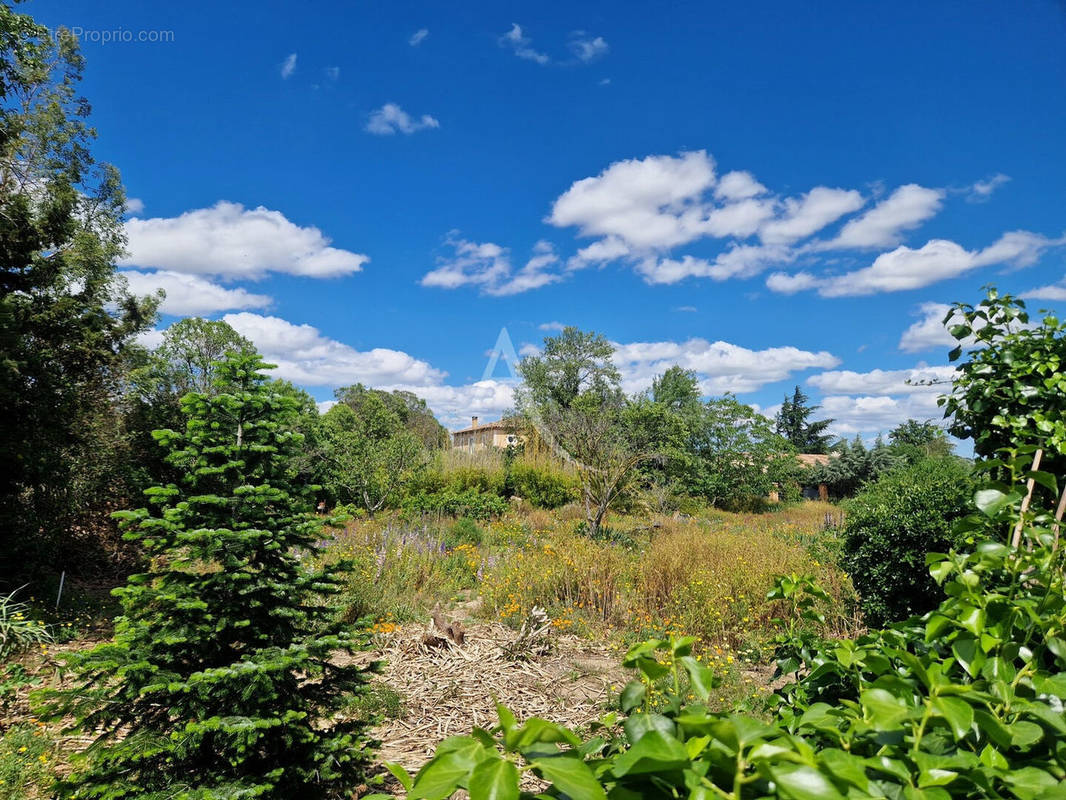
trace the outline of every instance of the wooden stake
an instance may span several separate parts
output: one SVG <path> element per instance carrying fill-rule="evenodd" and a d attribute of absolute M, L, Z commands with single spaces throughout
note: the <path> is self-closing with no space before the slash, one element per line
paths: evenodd
<path fill-rule="evenodd" d="M 1053 553 L 1057 550 L 1059 539 L 1060 525 L 1066 510 L 1066 485 L 1064 485 L 1055 514 L 1055 521 L 1053 525 L 1054 538 L 1053 545 Z"/>
<path fill-rule="evenodd" d="M 1027 512 L 1035 487 L 1035 480 L 1031 477 L 1027 482 L 1027 493 L 1023 500 L 1021 505 L 1019 518 L 1014 530 L 1012 540 L 1012 547 L 1016 548 L 1020 546 L 1021 538 L 1024 522 L 1024 516 Z M 1032 466 L 1030 472 L 1038 471 L 1043 452 L 1042 448 L 1036 450 Z"/>

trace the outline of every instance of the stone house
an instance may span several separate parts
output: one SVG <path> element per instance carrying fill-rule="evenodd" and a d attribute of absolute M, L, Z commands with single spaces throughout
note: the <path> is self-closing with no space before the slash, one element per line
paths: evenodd
<path fill-rule="evenodd" d="M 517 432 L 517 427 L 513 421 L 502 420 L 480 424 L 478 416 L 473 416 L 470 427 L 452 432 L 452 444 L 453 448 L 472 452 L 489 448 L 505 449 L 506 447 L 520 443 L 522 438 Z"/>

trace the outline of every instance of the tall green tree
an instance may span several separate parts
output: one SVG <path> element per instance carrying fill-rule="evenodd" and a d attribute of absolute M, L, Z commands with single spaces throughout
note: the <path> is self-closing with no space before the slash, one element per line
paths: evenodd
<path fill-rule="evenodd" d="M 643 398 L 628 399 L 621 388 L 619 373 L 612 360 L 613 348 L 604 336 L 568 327 L 557 337 L 546 337 L 542 354 L 525 358 L 518 368 L 524 382 L 516 392 L 516 403 L 520 412 L 556 454 L 574 464 L 581 482 L 581 493 L 589 535 L 597 537 L 608 512 L 624 495 L 636 477 L 636 466 L 658 454 L 661 408 Z"/>
<path fill-rule="evenodd" d="M 124 244 L 122 220 L 126 200 L 116 170 L 95 162 L 90 151 L 95 132 L 86 123 L 90 105 L 76 93 L 84 64 L 74 37 L 63 28 L 53 33 L 5 4 L 0 6 L 0 209 L 0 433 L 0 581 L 24 578 L 36 563 L 63 563 L 63 537 L 71 517 L 93 503 L 105 492 L 117 456 L 120 421 L 111 401 L 119 390 L 123 350 L 137 332 L 151 325 L 155 306 L 127 295 L 113 268 Z"/>
<path fill-rule="evenodd" d="M 378 395 L 371 393 L 363 398 L 357 414 L 348 404 L 338 403 L 325 414 L 322 421 L 326 486 L 338 501 L 359 505 L 371 515 L 397 499 L 400 492 L 420 475 L 427 464 L 427 453 L 419 437 L 409 431 Z"/>
<path fill-rule="evenodd" d="M 890 445 L 900 456 L 911 462 L 925 458 L 948 458 L 954 453 L 954 446 L 941 427 L 930 421 L 923 421 L 908 419 L 894 428 L 889 434 Z"/>
<path fill-rule="evenodd" d="M 277 391 L 262 373 L 267 367 L 256 354 L 231 353 L 217 368 L 214 394 L 191 392 L 181 400 L 188 421 L 183 433 L 162 429 L 157 435 L 184 478 L 181 485 L 159 486 L 147 492 L 153 508 L 121 513 L 129 535 L 144 551 L 149 569 L 115 592 L 122 604 L 113 640 L 73 656 L 69 665 L 79 679 L 71 689 L 50 695 L 47 712 L 54 719 L 74 718 L 73 730 L 96 738 L 85 766 L 58 786 L 63 798 L 177 797 L 218 798 L 256 797 L 271 800 L 350 797 L 364 772 L 366 739 L 362 723 L 338 721 L 335 710 L 365 688 L 365 671 L 334 659 L 336 651 L 360 648 L 363 639 L 341 623 L 326 600 L 339 590 L 342 565 L 326 570 L 314 565 L 322 523 L 312 511 L 312 487 L 291 483 L 289 460 L 302 442 L 292 428 L 298 410 L 291 394 Z"/>
<path fill-rule="evenodd" d="M 825 432 L 834 420 L 830 419 L 812 421 L 811 417 L 821 406 L 810 405 L 808 396 L 797 385 L 791 398 L 786 396 L 776 417 L 775 426 L 777 432 L 791 443 L 800 453 L 827 453 L 833 437 Z"/>
<path fill-rule="evenodd" d="M 130 365 L 121 402 L 131 458 L 125 469 L 132 485 L 141 490 L 158 482 L 170 482 L 178 478 L 166 464 L 165 455 L 152 435 L 153 430 L 181 427 L 183 423 L 181 398 L 189 392 L 216 393 L 216 372 L 220 361 L 229 352 L 254 352 L 253 344 L 225 322 L 193 317 L 177 321 L 164 331 L 160 344 L 153 350 L 135 347 L 126 355 Z"/>
<path fill-rule="evenodd" d="M 439 450 L 447 447 L 450 442 L 450 433 L 436 418 L 426 401 L 411 392 L 399 390 L 388 391 L 366 387 L 361 384 L 336 389 L 335 396 L 339 402 L 349 406 L 358 416 L 362 414 L 362 407 L 371 397 L 375 397 L 384 404 L 387 409 L 397 417 L 405 428 L 417 437 L 428 450 Z"/>

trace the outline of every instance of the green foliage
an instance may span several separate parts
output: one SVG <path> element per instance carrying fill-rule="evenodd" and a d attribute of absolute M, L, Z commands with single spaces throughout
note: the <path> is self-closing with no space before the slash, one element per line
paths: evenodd
<path fill-rule="evenodd" d="M 38 620 L 34 619 L 28 604 L 15 600 L 16 591 L 5 595 L 0 595 L 0 662 L 35 644 L 45 644 L 52 641 L 52 635 L 47 626 Z"/>
<path fill-rule="evenodd" d="M 298 408 L 291 394 L 274 391 L 260 371 L 267 367 L 257 355 L 231 353 L 217 368 L 215 395 L 191 392 L 181 401 L 188 418 L 184 434 L 164 429 L 156 435 L 170 451 L 169 460 L 184 476 L 183 485 L 158 486 L 146 492 L 155 509 L 120 512 L 129 538 L 144 550 L 149 568 L 115 591 L 122 604 L 113 640 L 68 657 L 76 682 L 71 689 L 45 693 L 43 711 L 53 720 L 73 718 L 71 730 L 96 737 L 83 765 L 57 788 L 61 798 L 109 798 L 170 795 L 204 799 L 250 796 L 266 798 L 347 797 L 361 778 L 365 760 L 363 723 L 339 721 L 332 715 L 345 698 L 365 688 L 364 670 L 334 663 L 335 651 L 358 648 L 363 640 L 348 627 L 334 622 L 335 610 L 325 601 L 339 591 L 344 562 L 326 571 L 309 566 L 322 526 L 311 510 L 311 488 L 290 483 L 288 459 L 301 442 L 291 428 Z"/>
<path fill-rule="evenodd" d="M 575 477 L 548 464 L 534 464 L 517 461 L 509 469 L 508 477 L 513 494 L 523 499 L 535 508 L 554 509 L 566 504 L 577 498 L 579 491 L 579 486 Z"/>
<path fill-rule="evenodd" d="M 815 467 L 810 471 L 809 482 L 817 484 L 825 484 L 831 496 L 835 498 L 852 497 L 864 484 L 876 479 L 904 461 L 904 457 L 893 447 L 886 446 L 879 436 L 872 448 L 867 449 L 860 437 L 856 436 L 852 443 L 842 439 L 833 449 L 835 456 L 826 463 Z"/>
<path fill-rule="evenodd" d="M 941 593 L 925 568 L 925 554 L 931 551 L 944 552 L 961 542 L 952 532 L 952 523 L 970 512 L 974 485 L 967 466 L 956 459 L 927 459 L 890 472 L 874 483 L 870 484 L 847 505 L 841 561 L 861 598 L 863 613 L 869 624 L 879 625 L 925 612 L 936 605 Z"/>
<path fill-rule="evenodd" d="M 371 398 L 378 400 L 397 418 L 402 426 L 419 440 L 426 449 L 437 450 L 448 447 L 450 440 L 449 432 L 437 420 L 425 401 L 410 392 L 395 389 L 391 392 L 364 387 L 361 383 L 338 389 L 335 393 L 338 402 L 347 405 L 359 416 L 364 416 L 363 405 Z"/>
<path fill-rule="evenodd" d="M 111 404 L 121 378 L 123 352 L 133 335 L 149 326 L 156 304 L 130 298 L 112 266 L 122 251 L 124 195 L 116 170 L 94 162 L 90 152 L 95 132 L 88 126 L 89 104 L 76 93 L 84 64 L 75 39 L 65 28 L 52 32 L 4 4 L 0 8 L 0 169 L 4 179 L 0 200 L 0 426 L 0 584 L 33 574 L 39 566 L 53 567 L 65 552 L 70 519 L 106 494 L 123 455 L 119 419 Z"/>
<path fill-rule="evenodd" d="M 951 352 L 951 361 L 962 359 L 963 349 L 970 341 L 976 344 L 957 365 L 958 372 L 951 394 L 939 400 L 952 420 L 950 432 L 960 438 L 973 440 L 975 452 L 981 457 L 992 458 L 1003 448 L 1033 445 L 1045 448 L 1045 469 L 1061 475 L 1066 464 L 1066 348 L 1066 323 L 1051 315 L 1045 316 L 1039 324 L 1031 323 L 1024 301 L 989 288 L 985 299 L 976 305 L 956 304 L 944 320 L 950 332 L 961 344 Z"/>
<path fill-rule="evenodd" d="M 496 494 L 481 492 L 475 488 L 459 492 L 447 490 L 431 493 L 419 492 L 410 494 L 402 500 L 402 509 L 408 513 L 425 514 L 430 513 L 458 517 L 466 517 L 476 520 L 483 521 L 504 513 L 508 507 L 508 502 Z"/>
<path fill-rule="evenodd" d="M 825 431 L 833 421 L 832 419 L 810 421 L 810 417 L 821 407 L 808 405 L 808 396 L 797 385 L 791 398 L 785 397 L 775 423 L 777 433 L 787 439 L 796 450 L 802 453 L 824 453 L 828 451 L 831 438 Z"/>
<path fill-rule="evenodd" d="M 405 488 L 414 482 L 426 465 L 425 450 L 418 437 L 406 429 L 400 419 L 377 393 L 366 393 L 355 412 L 349 404 L 339 403 L 329 410 L 322 421 L 324 473 L 326 489 L 342 503 L 357 503 L 371 515 L 390 504 L 396 504 Z"/>
<path fill-rule="evenodd" d="M 953 455 L 954 447 L 941 427 L 930 421 L 920 421 L 909 418 L 890 432 L 889 437 L 893 450 L 904 460 L 912 462 L 925 458 L 945 458 Z"/>
<path fill-rule="evenodd" d="M 484 537 L 484 532 L 474 519 L 462 517 L 455 522 L 448 530 L 445 538 L 446 544 L 452 547 L 462 544 L 477 546 L 481 544 Z"/>
<path fill-rule="evenodd" d="M 31 796 L 45 797 L 52 780 L 52 766 L 56 744 L 41 726 L 27 723 L 12 726 L 0 733 L 0 800 L 23 800 Z"/>

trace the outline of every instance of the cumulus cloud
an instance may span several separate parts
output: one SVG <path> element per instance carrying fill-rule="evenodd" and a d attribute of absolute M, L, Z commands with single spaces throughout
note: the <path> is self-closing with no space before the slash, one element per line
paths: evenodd
<path fill-rule="evenodd" d="M 920 305 L 918 311 L 920 319 L 908 327 L 902 335 L 898 346 L 900 350 L 907 352 L 917 352 L 937 348 L 951 349 L 958 345 L 958 341 L 952 337 L 943 323 L 944 318 L 952 308 L 947 304 L 927 302 Z"/>
<path fill-rule="evenodd" d="M 409 37 L 408 44 L 412 47 L 417 47 L 428 37 L 429 33 L 428 29 L 422 27 Z"/>
<path fill-rule="evenodd" d="M 583 31 L 575 31 L 571 36 L 569 43 L 570 50 L 579 61 L 589 63 L 603 57 L 609 50 L 609 44 L 600 36 L 592 37 L 588 35 Z"/>
<path fill-rule="evenodd" d="M 1004 234 L 994 243 L 979 251 L 969 251 L 952 241 L 939 239 L 931 240 L 918 250 L 902 246 L 878 256 L 871 266 L 820 282 L 820 294 L 829 297 L 863 295 L 920 288 L 945 279 L 956 277 L 976 268 L 997 264 L 1024 267 L 1035 263 L 1046 249 L 1066 243 L 1066 238 L 1053 240 L 1041 235 L 1025 231 L 1015 231 Z"/>
<path fill-rule="evenodd" d="M 409 135 L 421 130 L 440 128 L 439 121 L 426 113 L 417 119 L 404 110 L 400 105 L 390 102 L 370 113 L 365 131 L 375 135 L 392 135 L 398 133 Z"/>
<path fill-rule="evenodd" d="M 134 197 L 128 197 L 126 201 L 126 212 L 131 215 L 137 216 L 143 213 L 145 209 L 145 205 L 142 199 Z"/>
<path fill-rule="evenodd" d="M 1032 299 L 1056 302 L 1066 301 L 1066 280 L 1058 284 L 1054 284 L 1036 288 L 1025 292 L 1020 295 L 1023 299 Z"/>
<path fill-rule="evenodd" d="M 454 231 L 445 241 L 453 250 L 450 256 L 438 258 L 438 266 L 423 276 L 420 285 L 445 289 L 455 289 L 466 286 L 478 287 L 485 294 L 500 296 L 517 294 L 562 280 L 563 274 L 558 270 L 559 258 L 548 241 L 540 241 L 534 246 L 532 255 L 523 266 L 514 270 L 509 249 L 491 242 L 479 243 L 459 238 Z"/>
<path fill-rule="evenodd" d="M 910 395 L 925 393 L 943 394 L 956 374 L 955 368 L 950 366 L 931 366 L 920 364 L 912 369 L 894 370 L 875 369 L 864 373 L 845 370 L 823 372 L 808 378 L 807 383 L 828 395 Z"/>
<path fill-rule="evenodd" d="M 539 330 L 544 331 L 558 332 L 564 330 L 566 324 L 556 321 L 541 323 L 538 327 Z"/>
<path fill-rule="evenodd" d="M 622 375 L 625 389 L 631 393 L 648 387 L 653 379 L 674 364 L 695 371 L 701 379 L 701 388 L 705 394 L 738 393 L 755 391 L 767 384 L 786 379 L 794 372 L 815 368 L 833 368 L 841 362 L 837 357 L 826 351 L 812 352 L 789 346 L 753 350 L 723 341 L 710 342 L 700 337 L 681 342 L 666 341 L 616 344 L 614 359 Z"/>
<path fill-rule="evenodd" d="M 370 386 L 385 386 L 395 384 L 425 386 L 437 383 L 445 377 L 445 373 L 401 351 L 382 348 L 360 351 L 323 335 L 317 328 L 306 324 L 295 324 L 275 316 L 266 316 L 248 312 L 225 314 L 223 320 L 252 342 L 267 361 L 279 365 L 274 376 L 307 386 L 340 386 L 360 382 Z"/>
<path fill-rule="evenodd" d="M 830 429 L 835 435 L 841 436 L 888 431 L 908 419 L 939 422 L 944 415 L 937 403 L 937 392 L 920 392 L 902 396 L 874 395 L 848 396 L 838 395 L 821 398 L 819 416 L 835 420 Z"/>
<path fill-rule="evenodd" d="M 119 261 L 120 265 L 185 273 L 256 279 L 273 272 L 320 278 L 343 276 L 358 272 L 369 259 L 364 255 L 331 246 L 331 240 L 316 227 L 295 225 L 280 212 L 260 207 L 249 209 L 237 203 L 221 201 L 210 208 L 192 210 L 175 217 L 166 218 L 130 219 L 125 225 L 128 255 Z"/>
<path fill-rule="evenodd" d="M 846 223 L 834 240 L 816 245 L 814 249 L 851 249 L 888 247 L 900 244 L 902 231 L 913 229 L 939 212 L 945 194 L 944 190 L 927 188 L 916 184 L 908 184 L 898 188 L 889 196 L 863 215 Z"/>
<path fill-rule="evenodd" d="M 765 283 L 768 288 L 775 292 L 788 295 L 813 288 L 820 284 L 820 279 L 808 272 L 802 271 L 792 274 L 781 272 L 776 272 L 768 276 Z"/>
<path fill-rule="evenodd" d="M 522 29 L 518 23 L 512 23 L 512 28 L 499 38 L 500 45 L 511 49 L 517 57 L 543 65 L 550 63 L 550 57 L 546 54 L 533 49 L 531 39 L 523 34 Z"/>
<path fill-rule="evenodd" d="M 784 201 L 785 212 L 782 216 L 763 225 L 760 231 L 760 235 L 763 241 L 769 244 L 789 244 L 813 234 L 847 214 L 855 211 L 864 205 L 865 201 L 859 191 L 824 187 L 816 187 L 799 198 L 789 198 Z"/>
<path fill-rule="evenodd" d="M 726 173 L 722 176 L 715 190 L 715 195 L 718 199 L 731 200 L 741 200 L 765 194 L 767 190 L 765 186 L 758 182 L 750 172 L 737 170 Z"/>
<path fill-rule="evenodd" d="M 294 72 L 296 68 L 297 58 L 297 53 L 290 53 L 283 61 L 280 66 L 280 74 L 283 79 L 288 79 Z"/>
<path fill-rule="evenodd" d="M 153 294 L 162 288 L 166 295 L 160 306 L 161 313 L 178 316 L 212 314 L 222 311 L 269 308 L 274 302 L 270 296 L 250 293 L 245 288 L 226 288 L 199 276 L 170 271 L 143 272 L 121 269 L 117 274 L 126 279 L 130 293 L 137 295 Z"/>

